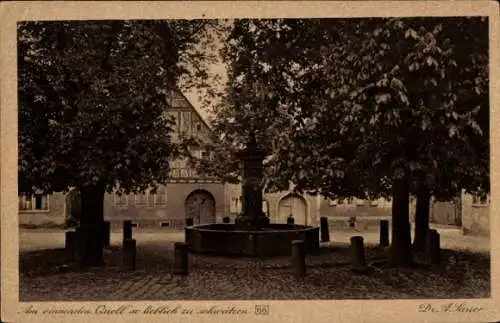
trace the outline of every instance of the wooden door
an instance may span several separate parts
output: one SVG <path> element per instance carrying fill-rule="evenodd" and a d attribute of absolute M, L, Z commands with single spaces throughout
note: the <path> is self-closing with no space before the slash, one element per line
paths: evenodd
<path fill-rule="evenodd" d="M 215 223 L 215 201 L 212 195 L 208 192 L 199 190 L 201 191 L 193 191 L 188 197 L 185 202 L 185 207 L 186 219 L 191 218 L 195 224 Z"/>
<path fill-rule="evenodd" d="M 299 224 L 306 225 L 307 223 L 306 219 L 307 211 L 306 202 L 304 198 L 298 195 L 293 194 L 287 196 L 280 200 L 279 205 L 279 222 L 286 223 L 286 219 L 290 216 L 290 213 L 294 218 L 295 224 Z"/>

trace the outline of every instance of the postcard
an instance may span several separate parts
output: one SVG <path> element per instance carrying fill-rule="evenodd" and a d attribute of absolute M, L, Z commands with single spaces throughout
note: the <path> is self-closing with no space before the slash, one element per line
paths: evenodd
<path fill-rule="evenodd" d="M 13 2 L 1 4 L 1 104 L 1 321 L 6 322 L 164 322 L 234 322 L 345 322 L 478 322 L 500 320 L 498 249 L 499 222 L 496 218 L 499 84 L 499 5 L 491 1 L 309 1 Z"/>

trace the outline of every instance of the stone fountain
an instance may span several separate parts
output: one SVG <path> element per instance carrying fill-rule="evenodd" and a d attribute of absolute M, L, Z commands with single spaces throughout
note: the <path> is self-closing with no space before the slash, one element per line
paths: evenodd
<path fill-rule="evenodd" d="M 263 192 L 262 184 L 263 174 L 263 161 L 266 155 L 257 145 L 255 135 L 252 131 L 245 149 L 240 152 L 238 156 L 242 162 L 243 168 L 242 184 L 243 198 L 243 206 L 241 214 L 235 219 L 235 223 L 217 223 L 188 226 L 185 229 L 185 241 L 191 252 L 208 253 L 219 255 L 254 256 L 264 257 L 275 256 L 287 256 L 291 254 L 291 241 L 296 240 L 304 240 L 306 252 L 313 252 L 319 249 L 319 227 L 291 224 L 272 223 L 262 210 Z"/>
<path fill-rule="evenodd" d="M 242 213 L 236 218 L 235 223 L 236 228 L 241 229 L 255 229 L 257 230 L 265 227 L 269 224 L 269 220 L 262 210 L 263 200 L 262 188 L 263 168 L 263 161 L 266 155 L 264 151 L 258 148 L 256 141 L 255 133 L 251 132 L 249 140 L 245 149 L 238 154 L 238 158 L 242 161 L 243 166 L 242 187 L 243 204 Z"/>

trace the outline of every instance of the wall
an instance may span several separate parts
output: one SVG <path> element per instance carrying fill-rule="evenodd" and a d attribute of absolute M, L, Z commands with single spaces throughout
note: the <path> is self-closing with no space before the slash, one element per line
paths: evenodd
<path fill-rule="evenodd" d="M 471 195 L 463 193 L 460 199 L 454 201 L 444 202 L 433 202 L 431 209 L 431 223 L 450 225 L 454 225 L 462 228 L 464 234 L 479 235 L 489 235 L 490 231 L 490 200 L 480 202 Z"/>
<path fill-rule="evenodd" d="M 182 227 L 185 222 L 185 202 L 190 193 L 196 190 L 206 190 L 214 197 L 215 203 L 215 213 L 217 222 L 222 222 L 222 218 L 226 215 L 226 210 L 224 189 L 224 185 L 219 183 L 169 183 L 166 187 L 166 192 L 167 200 L 166 205 L 162 205 L 153 207 L 136 207 L 132 205 L 124 207 L 116 207 L 114 201 L 114 194 L 107 194 L 105 197 L 105 208 L 104 213 L 105 219 L 114 222 L 120 222 L 124 220 L 131 220 L 143 226 L 160 226 L 160 222 L 168 222 L 172 219 L 170 226 Z"/>
<path fill-rule="evenodd" d="M 334 218 L 345 219 L 352 216 L 361 217 L 372 217 L 376 218 L 382 217 L 384 218 L 392 216 L 392 201 L 381 198 L 373 201 L 369 201 L 353 198 L 349 202 L 346 198 L 343 203 L 339 204 L 337 200 L 333 203 L 329 200 L 322 197 L 308 195 L 304 195 L 307 205 L 307 214 L 308 224 L 315 225 L 319 224 L 319 218 L 323 216 Z M 290 191 L 278 192 L 280 193 L 264 194 L 263 198 L 269 203 L 270 215 L 272 221 L 281 222 L 285 222 L 287 219 L 278 219 L 278 206 L 280 200 L 290 193 Z M 241 195 L 241 186 L 233 184 L 227 184 L 227 190 L 228 194 L 226 200 L 228 204 L 234 203 L 233 198 L 239 199 Z M 412 199 L 409 206 L 410 210 L 410 221 L 414 223 L 416 202 Z M 240 210 L 235 210 L 234 204 L 227 207 L 230 209 L 231 217 L 234 218 Z"/>
<path fill-rule="evenodd" d="M 431 206 L 430 217 L 430 221 L 433 223 L 447 225 L 452 225 L 461 226 L 460 201 L 456 200 L 454 201 L 449 201 L 445 202 L 437 201 L 432 201 Z"/>
<path fill-rule="evenodd" d="M 241 186 L 232 184 L 208 183 L 169 183 L 167 187 L 167 204 L 163 206 L 137 208 L 133 206 L 126 207 L 114 207 L 114 194 L 106 194 L 104 206 L 105 219 L 111 220 L 121 227 L 121 221 L 128 219 L 139 222 L 143 225 L 159 226 L 160 222 L 171 222 L 171 226 L 183 226 L 185 219 L 185 201 L 188 195 L 195 190 L 200 189 L 210 192 L 215 199 L 216 215 L 216 221 L 221 223 L 223 217 L 227 215 L 234 219 L 237 213 L 231 205 L 232 199 L 241 197 Z M 460 226 L 460 221 L 465 234 L 471 234 L 488 235 L 490 231 L 490 203 L 474 204 L 472 196 L 464 194 L 460 203 L 442 202 L 432 201 L 430 213 L 432 223 Z M 359 201 L 354 200 L 350 203 L 338 204 L 331 206 L 329 201 L 315 196 L 305 195 L 307 209 L 307 225 L 318 225 L 320 215 L 332 218 L 344 218 L 354 215 L 358 216 L 391 217 L 391 202 L 386 200 L 379 200 L 377 206 L 373 206 L 366 203 L 360 205 Z M 19 211 L 19 224 L 24 225 L 63 225 L 69 208 L 65 206 L 66 196 L 61 193 L 55 193 L 49 197 L 49 211 Z M 271 220 L 275 222 L 285 222 L 287 219 L 278 219 L 279 201 L 290 192 L 280 192 L 271 194 L 264 194 L 264 198 L 268 203 Z M 415 204 L 413 201 L 410 205 L 410 220 L 414 222 Z"/>
<path fill-rule="evenodd" d="M 347 218 L 352 216 L 363 217 L 390 217 L 392 213 L 392 201 L 381 198 L 371 201 L 354 198 L 350 199 L 344 199 L 342 203 L 337 200 L 332 200 L 321 198 L 319 214 L 322 216 L 331 217 Z M 415 206 L 414 201 L 410 201 L 410 220 L 414 220 Z"/>
<path fill-rule="evenodd" d="M 305 204 L 305 208 L 306 218 L 305 223 L 297 221 L 297 223 L 308 225 L 317 225 L 319 222 L 319 209 L 318 198 L 315 196 L 306 194 L 302 195 L 298 195 L 298 196 L 304 200 Z M 281 200 L 292 194 L 295 195 L 289 191 L 284 191 L 282 192 L 265 194 L 264 197 L 269 203 L 269 212 L 271 221 L 278 222 L 286 222 L 286 217 L 279 214 L 279 205 Z"/>
<path fill-rule="evenodd" d="M 19 225 L 26 225 L 43 226 L 47 225 L 49 226 L 56 225 L 64 225 L 65 221 L 66 212 L 65 201 L 65 194 L 59 193 L 55 193 L 48 196 L 49 202 L 49 209 L 47 210 L 19 211 Z"/>
<path fill-rule="evenodd" d="M 479 202 L 475 204 L 472 196 L 467 194 L 463 194 L 462 197 L 461 214 L 462 212 L 462 228 L 464 234 L 477 235 L 486 235 L 486 236 L 490 234 L 490 203 L 489 199 L 484 203 Z"/>
<path fill-rule="evenodd" d="M 280 223 L 286 223 L 286 217 L 279 218 L 279 204 L 282 199 L 290 195 L 292 191 L 281 191 L 283 192 L 271 193 L 265 193 L 262 200 L 267 201 L 268 212 L 271 222 Z M 305 200 L 306 208 L 306 219 L 305 223 L 308 225 L 315 225 L 319 223 L 319 200 L 317 196 L 307 195 L 301 195 L 299 196 Z M 234 205 L 235 199 L 239 200 L 242 193 L 241 185 L 235 184 L 227 184 L 227 189 L 226 187 L 228 206 L 230 216 L 233 220 L 241 211 L 241 205 L 237 206 Z"/>

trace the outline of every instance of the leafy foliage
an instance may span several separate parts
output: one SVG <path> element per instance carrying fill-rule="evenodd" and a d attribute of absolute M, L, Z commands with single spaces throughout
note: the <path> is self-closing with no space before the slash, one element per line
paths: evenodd
<path fill-rule="evenodd" d="M 140 191 L 165 181 L 168 174 L 170 158 L 178 153 L 178 149 L 170 142 L 171 121 L 166 115 L 166 95 L 171 88 L 202 86 L 208 76 L 205 71 L 213 56 L 205 52 L 210 43 L 210 30 L 218 22 L 206 20 L 170 20 L 166 21 L 89 21 L 23 22 L 18 25 L 19 59 L 19 191 L 27 194 L 38 188 L 46 192 L 63 191 L 73 186 L 78 187 L 100 185 L 109 190 L 119 187 L 122 192 Z"/>
<path fill-rule="evenodd" d="M 322 96 L 327 104 L 319 105 L 319 112 L 326 115 L 325 122 L 318 123 L 328 129 L 334 138 L 347 138 L 355 143 L 354 154 L 347 154 L 345 160 L 350 162 L 345 174 L 362 172 L 361 182 L 369 183 L 368 190 L 380 191 L 379 179 L 398 177 L 409 171 L 415 183 L 413 191 L 420 185 L 432 188 L 432 192 L 439 197 L 448 198 L 455 195 L 463 188 L 473 191 L 480 189 L 489 190 L 488 119 L 487 22 L 479 18 L 453 18 L 447 19 L 413 18 L 380 20 L 359 23 L 361 39 L 339 59 L 324 66 L 331 81 L 325 80 L 326 90 L 334 94 L 331 100 Z M 466 45 L 461 38 L 468 34 L 472 35 Z M 337 87 L 328 89 L 328 85 Z"/>
<path fill-rule="evenodd" d="M 487 19 L 479 17 L 417 18 L 236 20 L 223 52 L 230 70 L 225 101 L 215 112 L 215 128 L 222 142 L 219 157 L 219 172 L 239 172 L 234 168 L 233 152 L 253 128 L 260 132 L 260 144 L 269 151 L 267 189 L 284 189 L 292 181 L 295 190 L 321 194 L 326 197 L 365 197 L 393 196 L 393 243 L 391 247 L 391 262 L 397 265 L 411 264 L 411 249 L 409 215 L 409 194 L 425 191 L 439 199 L 448 199 L 458 194 L 464 189 L 470 192 L 489 192 L 489 176 L 488 26 Z"/>
<path fill-rule="evenodd" d="M 448 199 L 462 190 L 489 192 L 488 24 L 486 18 L 441 18 L 262 20 L 236 20 L 223 52 L 230 71 L 224 103 L 215 110 L 214 128 L 222 142 L 219 155 L 218 172 L 229 171 L 238 174 L 231 151 L 241 146 L 249 129 L 256 126 L 261 134 L 259 142 L 271 153 L 268 162 L 268 182 L 279 189 L 291 180 L 297 190 L 319 192 L 328 197 L 347 196 L 373 197 L 391 195 L 392 180 L 410 172 L 413 193 L 421 186 L 432 188 L 432 192 L 438 199 Z"/>

